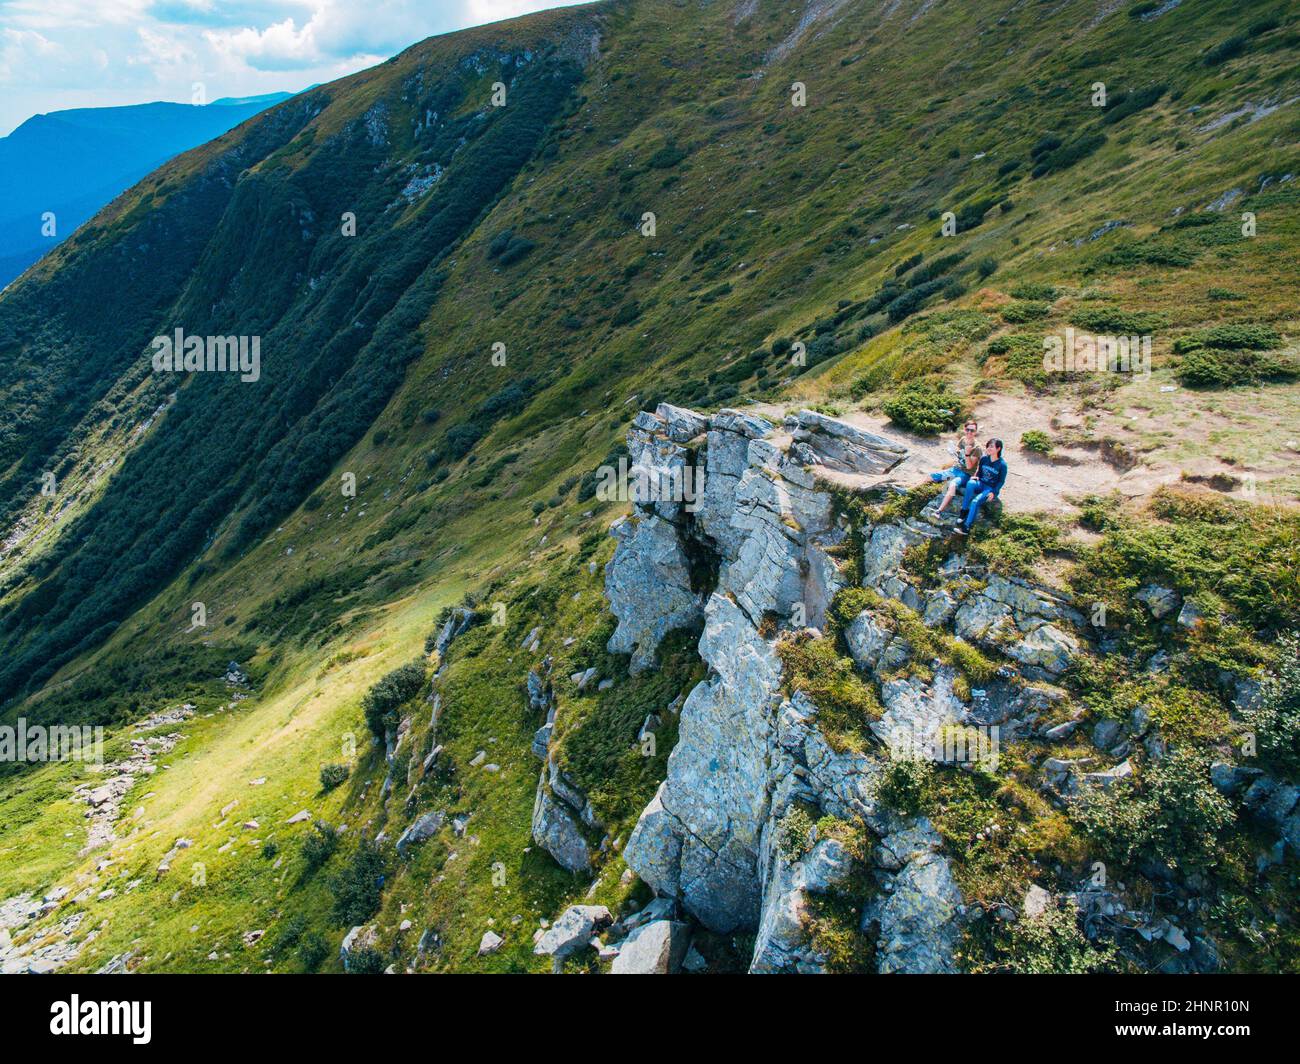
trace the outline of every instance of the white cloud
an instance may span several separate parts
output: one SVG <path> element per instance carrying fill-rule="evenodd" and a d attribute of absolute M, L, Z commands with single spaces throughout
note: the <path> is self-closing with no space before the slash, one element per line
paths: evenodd
<path fill-rule="evenodd" d="M 338 78 L 372 65 L 429 36 L 567 3 L 575 0 L 0 0 L 0 136 L 32 115 L 71 106 L 105 106 L 162 99 L 188 102 L 193 82 L 204 82 L 210 98 L 299 89 Z"/>

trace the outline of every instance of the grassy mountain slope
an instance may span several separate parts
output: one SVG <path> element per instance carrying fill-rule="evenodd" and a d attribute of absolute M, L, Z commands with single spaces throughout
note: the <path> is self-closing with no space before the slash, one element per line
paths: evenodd
<path fill-rule="evenodd" d="M 4 287 L 64 236 L 69 235 L 104 205 L 174 155 L 216 137 L 290 95 L 277 93 L 251 99 L 215 101 L 210 107 L 157 102 L 123 107 L 73 109 L 35 116 L 0 140 L 0 213 L 0 288 Z M 45 212 L 53 212 L 57 225 L 54 235 L 42 231 Z"/>
<path fill-rule="evenodd" d="M 530 931 L 588 889 L 528 840 L 535 772 L 521 641 L 539 623 L 558 678 L 594 665 L 616 685 L 585 693 L 560 680 L 563 755 L 619 839 L 654 789 L 672 738 L 651 761 L 630 755 L 639 721 L 699 679 L 690 654 L 669 648 L 661 672 L 635 680 L 607 653 L 599 568 L 613 549 L 603 531 L 621 507 L 591 498 L 589 480 L 638 408 L 663 399 L 702 406 L 807 403 L 917 428 L 999 400 L 1023 422 L 991 425 L 1012 447 L 1045 407 L 1057 442 L 1124 466 L 1133 501 L 1064 500 L 1051 518 L 1004 516 L 1001 533 L 976 542 L 1002 565 L 1074 578 L 1124 611 L 1138 580 L 1160 572 L 1236 611 L 1231 667 L 1266 672 L 1277 633 L 1295 626 L 1296 379 L 1297 147 L 1299 24 L 1273 4 L 1022 3 L 997 12 L 967 3 L 612 3 L 554 12 L 423 42 L 385 65 L 305 94 L 162 168 L 113 204 L 0 300 L 0 497 L 6 532 L 0 604 L 0 690 L 6 719 L 106 723 L 124 752 L 130 722 L 186 700 L 199 710 L 161 769 L 130 792 L 107 869 L 81 850 L 84 765 L 55 764 L 7 774 L 0 797 L 0 896 L 71 883 L 98 934 L 73 963 L 90 969 L 127 952 L 142 970 L 287 970 L 331 964 L 342 930 L 376 912 L 385 962 L 441 969 L 535 970 Z M 370 683 L 424 651 L 437 614 L 467 593 L 505 613 L 454 644 L 444 673 L 440 771 L 382 801 L 383 749 L 371 746 L 359 703 Z M 1041 373 L 1042 336 L 1064 328 L 1153 336 L 1150 377 L 1056 379 Z M 180 325 L 187 332 L 262 336 L 262 380 L 150 374 L 148 340 Z M 1294 890 L 1292 865 L 1252 882 L 1244 847 L 1230 861 L 1232 962 L 1245 968 L 1294 965 L 1287 935 L 1259 944 L 1244 931 Z M 1035 849 L 983 855 L 989 868 L 1084 861 L 1077 835 L 1026 799 Z M 463 835 L 446 828 L 407 863 L 382 846 L 383 892 L 361 836 L 394 838 L 416 813 L 434 807 L 469 816 Z M 1249 499 L 1148 506 L 1151 489 L 1185 471 Z M 315 872 L 299 851 L 311 825 L 283 823 L 301 808 L 348 831 Z M 634 891 L 611 844 L 592 895 L 613 905 Z M 1219 703 L 1181 708 L 1203 742 L 1222 739 L 1227 711 Z M 1014 887 L 973 865 L 963 889 L 991 900 Z M 251 698 L 234 702 L 221 674 L 232 658 L 249 671 Z M 348 781 L 323 793 L 317 772 L 325 762 L 352 762 Z M 429 748 L 427 704 L 412 706 L 414 750 Z M 1195 549 L 1228 543 L 1227 565 L 1198 569 Z M 195 841 L 169 874 L 154 872 L 178 836 Z M 1115 570 L 1087 569 L 1096 542 L 1114 547 Z M 718 966 L 745 954 L 743 942 L 707 944 Z M 479 937 L 491 926 L 507 939 L 501 951 L 478 958 Z M 950 805 L 984 815 L 996 798 L 968 795 Z M 1080 705 L 1119 680 L 1084 677 Z M 429 928 L 442 944 L 415 962 L 415 941 Z M 1200 649 L 1179 681 L 1191 688 L 1209 650 Z M 982 821 L 940 824 L 958 840 Z M 191 628 L 192 603 L 205 604 L 208 626 Z M 944 211 L 957 215 L 956 235 L 939 235 Z M 1108 107 L 1091 105 L 1096 81 L 1107 84 Z M 1255 582 L 1233 577 L 1249 558 Z"/>

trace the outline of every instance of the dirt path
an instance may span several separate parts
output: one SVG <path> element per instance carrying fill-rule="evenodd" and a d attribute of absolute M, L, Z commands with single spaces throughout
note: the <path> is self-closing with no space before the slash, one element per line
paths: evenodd
<path fill-rule="evenodd" d="M 1071 500 L 1089 494 L 1105 494 L 1117 489 L 1130 498 L 1148 494 L 1161 484 L 1178 482 L 1180 471 L 1152 469 L 1139 465 L 1125 471 L 1097 449 L 1058 447 L 1049 459 L 1021 448 L 1019 441 L 1024 432 L 1037 429 L 1056 439 L 1061 433 L 1052 423 L 1054 416 L 1072 423 L 1077 417 L 1054 411 L 1048 401 L 1035 406 L 1013 396 L 991 395 L 978 402 L 974 416 L 980 424 L 980 440 L 996 436 L 1004 440 L 1009 477 L 1001 495 L 1004 507 L 1013 512 L 1076 512 Z M 954 462 L 955 431 L 939 438 L 919 436 L 902 431 L 885 416 L 861 411 L 850 411 L 840 416 L 843 421 L 898 441 L 909 448 L 909 456 L 885 478 L 905 486 L 922 483 L 930 472 L 949 468 Z M 780 421 L 784 407 L 764 403 L 751 409 Z"/>

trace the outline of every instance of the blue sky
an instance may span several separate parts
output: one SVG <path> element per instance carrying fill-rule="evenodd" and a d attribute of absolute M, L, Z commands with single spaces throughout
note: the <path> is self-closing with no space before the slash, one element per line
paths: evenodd
<path fill-rule="evenodd" d="M 577 0 L 0 0 L 0 135 L 5 135 L 31 115 L 75 107 L 108 106 L 160 100 L 190 103 L 197 83 L 207 100 L 285 90 L 294 91 L 369 67 L 427 36 L 565 4 Z"/>

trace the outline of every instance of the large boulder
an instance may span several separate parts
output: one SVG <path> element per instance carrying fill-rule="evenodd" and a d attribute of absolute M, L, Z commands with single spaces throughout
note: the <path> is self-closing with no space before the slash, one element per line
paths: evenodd
<path fill-rule="evenodd" d="M 763 418 L 733 410 L 723 410 L 711 417 L 707 441 L 707 452 L 703 498 L 696 514 L 697 524 L 718 546 L 724 555 L 735 556 L 744 537 L 741 531 L 732 527 L 731 521 L 735 511 L 735 491 L 748 465 L 750 441 L 759 440 L 771 433 L 774 426 Z"/>
<path fill-rule="evenodd" d="M 1006 647 L 1006 653 L 1022 665 L 1037 669 L 1053 677 L 1058 676 L 1069 668 L 1079 650 L 1078 640 L 1053 624 L 1043 624 L 1017 642 Z"/>
<path fill-rule="evenodd" d="M 610 925 L 612 918 L 606 906 L 576 905 L 568 908 L 538 939 L 534 947 L 534 954 L 551 956 L 557 960 L 562 960 L 588 946 L 596 932 Z"/>
<path fill-rule="evenodd" d="M 884 474 L 902 462 L 907 456 L 907 449 L 891 440 L 872 434 L 845 422 L 810 410 L 804 410 L 786 417 L 785 426 L 794 438 L 790 453 L 795 460 L 811 465 L 818 465 L 843 473 L 874 475 Z"/>
<path fill-rule="evenodd" d="M 690 943 L 690 925 L 669 920 L 656 920 L 634 929 L 620 945 L 620 949 L 611 966 L 611 974 L 675 974 L 680 968 Z"/>
<path fill-rule="evenodd" d="M 667 777 L 639 820 L 623 851 L 627 865 L 658 892 L 677 898 L 709 928 L 724 933 L 739 927 L 754 927 L 758 918 L 760 895 L 756 858 L 768 791 L 768 750 L 782 672 L 775 652 L 731 598 L 716 592 L 709 601 L 700 651 L 715 673 L 693 689 L 681 711 L 678 742 L 669 759 Z"/>
<path fill-rule="evenodd" d="M 659 644 L 668 632 L 696 624 L 701 615 L 700 596 L 692 590 L 689 562 L 674 526 L 661 517 L 622 518 L 611 527 L 611 534 L 619 541 L 614 556 L 605 568 L 605 592 L 618 625 L 607 645 L 608 652 L 631 654 L 630 672 L 637 673 L 653 665 Z"/>
<path fill-rule="evenodd" d="M 404 856 L 411 846 L 420 843 L 433 836 L 440 829 L 446 817 L 443 811 L 431 811 L 423 814 L 418 818 L 401 834 L 396 844 L 398 854 Z"/>
<path fill-rule="evenodd" d="M 888 896 L 879 907 L 878 971 L 882 973 L 933 974 L 958 972 L 956 953 L 961 935 L 961 896 L 946 859 L 937 853 L 927 851 L 919 854 L 907 863 L 891 882 Z"/>
<path fill-rule="evenodd" d="M 585 837 L 575 817 L 564 802 L 558 800 L 548 786 L 544 775 L 538 786 L 532 817 L 532 835 L 535 842 L 549 853 L 565 869 L 572 872 L 587 872 L 591 863 L 590 851 Z"/>
<path fill-rule="evenodd" d="M 857 665 L 864 670 L 885 673 L 901 668 L 911 657 L 912 649 L 907 640 L 897 635 L 869 610 L 863 610 L 843 632 L 851 655 Z"/>

